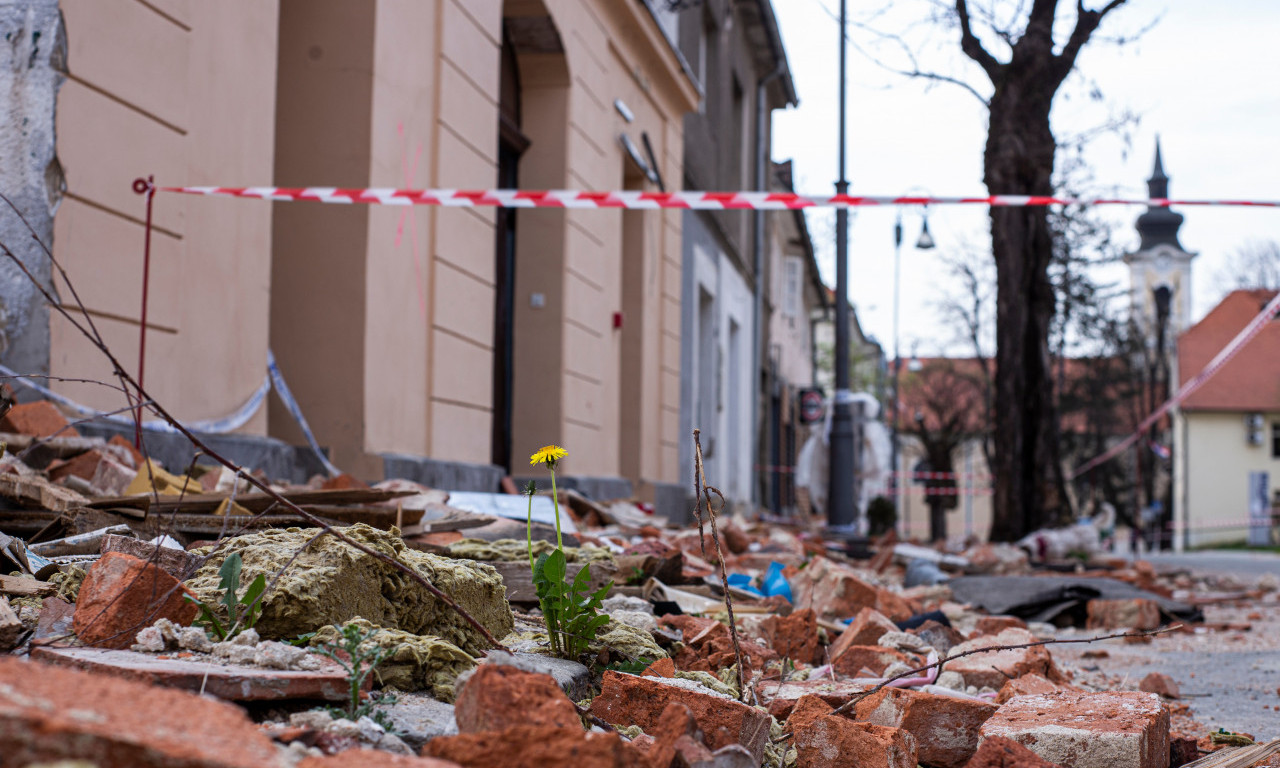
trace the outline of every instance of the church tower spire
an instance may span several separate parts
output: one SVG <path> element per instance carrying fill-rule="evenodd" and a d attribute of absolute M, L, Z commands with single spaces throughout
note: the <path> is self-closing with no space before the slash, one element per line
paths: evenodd
<path fill-rule="evenodd" d="M 1196 254 L 1186 251 L 1177 236 L 1185 217 L 1165 206 L 1151 205 L 1137 219 L 1136 228 L 1141 240 L 1138 249 L 1124 258 L 1130 269 L 1131 306 L 1135 317 L 1151 338 L 1149 340 L 1154 347 L 1163 304 L 1167 313 L 1167 330 L 1172 338 L 1190 325 L 1191 263 Z M 1147 182 L 1149 197 L 1153 200 L 1168 200 L 1169 178 L 1165 172 L 1160 144 L 1157 137 L 1153 170 Z"/>
<path fill-rule="evenodd" d="M 1137 229 L 1141 237 L 1140 251 L 1149 250 L 1160 244 L 1166 244 L 1180 251 L 1183 249 L 1178 239 L 1178 232 L 1185 218 L 1167 207 L 1151 206 L 1137 219 Z M 1164 170 L 1160 145 L 1157 137 L 1153 172 L 1147 182 L 1150 199 L 1168 199 L 1169 179 Z"/>

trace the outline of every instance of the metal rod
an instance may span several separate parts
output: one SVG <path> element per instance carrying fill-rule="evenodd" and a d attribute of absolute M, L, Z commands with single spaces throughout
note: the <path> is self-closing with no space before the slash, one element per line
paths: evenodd
<path fill-rule="evenodd" d="M 848 208 L 838 208 L 836 214 L 836 242 L 835 383 L 830 440 L 828 523 L 832 526 L 848 526 L 856 521 L 857 513 L 854 495 L 854 432 L 852 420 L 849 385 L 849 319 L 847 245 Z M 840 0 L 839 59 L 838 180 L 835 185 L 838 196 L 849 192 L 846 176 L 846 0 Z"/>

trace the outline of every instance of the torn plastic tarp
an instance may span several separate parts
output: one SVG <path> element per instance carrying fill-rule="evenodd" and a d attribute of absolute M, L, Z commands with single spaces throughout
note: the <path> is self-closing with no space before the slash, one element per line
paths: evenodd
<path fill-rule="evenodd" d="M 1062 624 L 1060 619 L 1069 618 L 1072 624 L 1084 625 L 1088 600 L 1097 599 L 1115 600 L 1148 599 L 1156 602 L 1167 617 L 1190 622 L 1203 621 L 1203 613 L 1196 607 L 1143 590 L 1125 582 L 1104 578 L 1083 578 L 1052 576 L 966 576 L 952 579 L 947 583 L 957 601 L 971 604 L 992 614 L 1015 616 L 1027 620 Z"/>

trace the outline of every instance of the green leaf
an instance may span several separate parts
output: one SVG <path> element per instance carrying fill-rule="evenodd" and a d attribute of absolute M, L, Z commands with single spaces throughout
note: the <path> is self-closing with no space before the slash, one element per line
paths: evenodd
<path fill-rule="evenodd" d="M 221 578 L 219 587 L 223 592 L 221 603 L 226 606 L 231 613 L 233 621 L 239 601 L 236 592 L 240 585 L 240 577 L 242 566 L 241 554 L 236 552 L 226 557 L 219 571 Z"/>
<path fill-rule="evenodd" d="M 250 628 L 254 625 L 262 612 L 263 602 L 259 600 L 256 604 L 254 603 L 265 590 L 266 586 L 266 579 L 265 574 L 259 574 L 253 581 L 245 592 L 243 598 L 243 604 L 250 607 L 245 619 L 245 627 Z"/>
<path fill-rule="evenodd" d="M 590 574 L 589 564 L 584 564 L 573 580 L 572 585 L 573 592 L 583 592 L 589 587 L 591 577 Z"/>
<path fill-rule="evenodd" d="M 543 565 L 543 571 L 545 576 L 548 581 L 559 584 L 563 584 L 566 576 L 566 561 L 564 551 L 557 549 L 549 552 Z"/>

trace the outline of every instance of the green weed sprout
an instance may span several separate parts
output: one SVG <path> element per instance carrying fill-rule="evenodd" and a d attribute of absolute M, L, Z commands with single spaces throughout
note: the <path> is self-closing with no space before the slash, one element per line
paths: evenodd
<path fill-rule="evenodd" d="M 375 628 L 366 632 L 357 625 L 350 623 L 343 626 L 338 640 L 325 642 L 315 647 L 314 652 L 327 657 L 339 664 L 348 673 L 349 697 L 346 709 L 330 708 L 331 714 L 355 721 L 365 716 L 370 716 L 386 729 L 389 724 L 383 721 L 383 713 L 373 711 L 377 703 L 371 699 L 361 703 L 361 688 L 368 677 L 379 664 L 395 651 L 373 645 L 368 642 L 377 635 L 379 630 Z M 380 703 L 392 703 L 384 696 Z"/>
<path fill-rule="evenodd" d="M 557 445 L 547 445 L 531 456 L 531 465 L 545 464 L 551 473 L 557 540 L 556 549 L 532 561 L 531 502 L 530 496 L 530 520 L 528 532 L 533 582 L 546 624 L 553 653 L 567 659 L 576 659 L 588 650 L 588 645 L 610 619 L 609 615 L 600 613 L 603 599 L 612 588 L 612 580 L 594 592 L 588 592 L 591 580 L 589 564 L 585 563 L 572 581 L 567 579 L 567 561 L 564 551 L 555 472 L 558 461 L 567 455 L 567 451 Z"/>
<path fill-rule="evenodd" d="M 261 615 L 262 605 L 260 598 L 266 587 L 266 576 L 259 573 L 242 595 L 238 595 L 241 580 L 242 560 L 240 553 L 236 552 L 226 557 L 219 571 L 221 579 L 219 586 L 223 594 L 218 603 L 226 608 L 228 622 L 225 626 L 220 619 L 218 605 L 213 606 L 186 595 L 186 599 L 196 604 L 200 612 L 193 623 L 211 631 L 218 641 L 225 641 L 254 626 Z"/>

